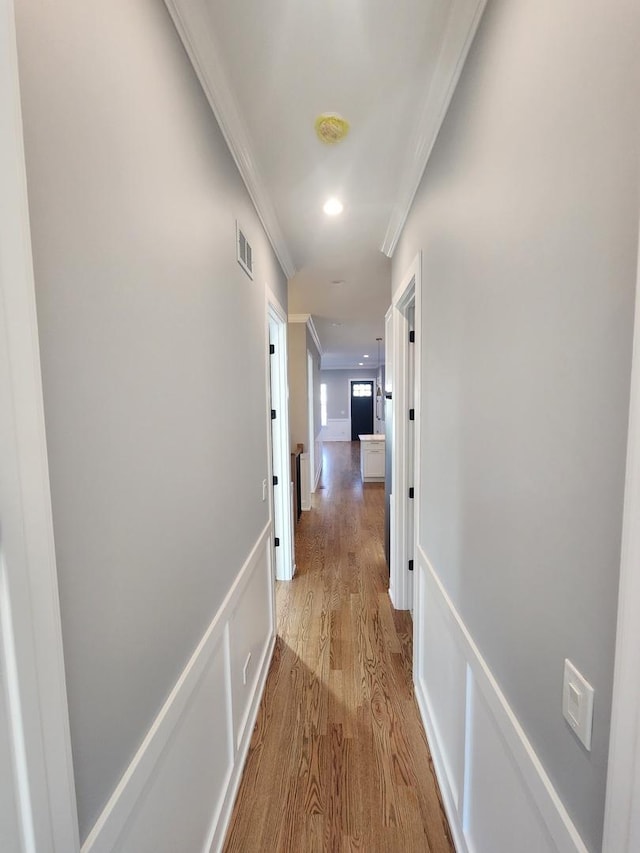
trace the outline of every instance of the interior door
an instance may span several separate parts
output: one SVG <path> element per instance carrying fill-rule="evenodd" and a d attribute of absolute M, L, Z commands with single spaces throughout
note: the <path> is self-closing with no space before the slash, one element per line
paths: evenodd
<path fill-rule="evenodd" d="M 359 440 L 359 434 L 368 435 L 373 434 L 374 413 L 373 380 L 351 380 L 350 384 L 351 418 L 351 441 Z"/>
<path fill-rule="evenodd" d="M 281 490 L 288 490 L 288 481 L 281 482 L 282 478 L 281 442 L 279 432 L 283 416 L 279 391 L 279 385 L 277 373 L 276 353 L 279 345 L 277 327 L 274 321 L 269 317 L 269 342 L 270 346 L 269 365 L 269 385 L 271 420 L 271 439 L 272 469 L 273 475 L 271 487 L 272 491 L 274 557 L 277 578 L 282 578 L 284 574 L 283 556 L 284 552 L 284 528 L 282 502 L 279 494 Z"/>

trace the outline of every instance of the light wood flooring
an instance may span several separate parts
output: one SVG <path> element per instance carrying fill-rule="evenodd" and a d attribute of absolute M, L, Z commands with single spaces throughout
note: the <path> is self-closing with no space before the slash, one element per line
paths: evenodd
<path fill-rule="evenodd" d="M 321 484 L 313 499 L 313 510 L 303 514 L 296 531 L 296 577 L 291 583 L 277 583 L 278 639 L 224 850 L 251 853 L 258 851 L 367 851 L 452 853 L 453 847 L 412 689 L 412 625 L 409 613 L 393 611 L 387 594 L 388 578 L 383 548 L 384 485 L 360 483 L 359 443 L 326 444 Z"/>

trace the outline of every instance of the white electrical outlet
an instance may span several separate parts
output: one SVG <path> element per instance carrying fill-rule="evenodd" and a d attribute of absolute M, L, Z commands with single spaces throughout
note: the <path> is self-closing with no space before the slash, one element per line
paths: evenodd
<path fill-rule="evenodd" d="M 578 671 L 569 660 L 565 659 L 563 687 L 563 715 L 574 732 L 588 751 L 591 749 L 591 742 L 594 694 L 594 689 Z"/>

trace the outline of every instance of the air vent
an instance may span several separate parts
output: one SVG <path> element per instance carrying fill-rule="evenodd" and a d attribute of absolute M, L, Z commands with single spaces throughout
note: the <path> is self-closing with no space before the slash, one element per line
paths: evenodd
<path fill-rule="evenodd" d="M 237 261 L 251 279 L 253 279 L 253 257 L 252 248 L 241 228 L 238 222 L 236 222 L 237 238 Z"/>

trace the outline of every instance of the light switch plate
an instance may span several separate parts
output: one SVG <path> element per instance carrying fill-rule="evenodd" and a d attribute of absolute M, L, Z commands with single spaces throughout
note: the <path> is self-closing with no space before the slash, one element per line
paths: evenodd
<path fill-rule="evenodd" d="M 591 742 L 594 694 L 594 689 L 578 671 L 569 660 L 565 659 L 563 686 L 563 715 L 571 728 L 587 750 L 591 750 Z"/>

